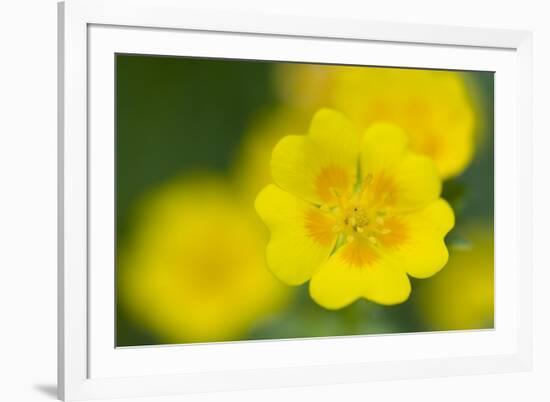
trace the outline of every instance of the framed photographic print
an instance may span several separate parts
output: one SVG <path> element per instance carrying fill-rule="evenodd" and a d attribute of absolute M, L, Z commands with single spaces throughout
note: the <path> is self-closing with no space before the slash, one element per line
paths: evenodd
<path fill-rule="evenodd" d="M 518 31 L 314 19 L 264 15 L 242 15 L 184 9 L 178 1 L 70 0 L 59 5 L 60 77 L 59 162 L 60 195 L 59 314 L 59 394 L 66 400 L 167 394 L 527 370 L 531 367 L 531 103 L 531 34 Z"/>

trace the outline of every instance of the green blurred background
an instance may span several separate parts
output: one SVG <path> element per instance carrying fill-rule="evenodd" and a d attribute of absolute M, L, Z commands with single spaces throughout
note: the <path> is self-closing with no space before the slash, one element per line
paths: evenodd
<path fill-rule="evenodd" d="M 273 82 L 275 63 L 265 62 L 164 57 L 118 54 L 116 58 L 116 225 L 117 251 L 127 243 L 133 229 L 132 215 L 141 198 L 153 188 L 180 176 L 182 172 L 208 170 L 229 178 L 231 168 L 239 152 L 243 137 L 257 115 L 270 108 L 277 107 L 279 101 Z M 397 306 L 387 307 L 361 300 L 339 311 L 328 311 L 317 305 L 308 297 L 307 284 L 297 289 L 290 304 L 279 314 L 252 327 L 241 339 L 262 339 L 425 331 L 444 329 L 423 315 L 421 295 L 432 279 L 413 280 L 413 293 L 407 302 Z M 493 222 L 493 75 L 489 72 L 464 73 L 466 82 L 472 93 L 472 102 L 483 118 L 477 136 L 485 139 L 477 150 L 475 159 L 463 174 L 444 183 L 443 195 L 454 207 L 458 222 L 474 220 L 492 228 Z M 130 315 L 117 297 L 116 346 L 159 344 L 165 343 L 162 337 L 134 316 Z M 447 237 L 451 249 L 468 250 L 471 246 L 467 228 L 458 225 Z M 492 317 L 488 317 L 475 328 L 492 328 Z"/>

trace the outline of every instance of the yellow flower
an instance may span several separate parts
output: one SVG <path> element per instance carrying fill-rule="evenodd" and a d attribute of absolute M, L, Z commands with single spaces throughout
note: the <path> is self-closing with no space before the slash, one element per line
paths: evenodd
<path fill-rule="evenodd" d="M 371 125 L 361 140 L 350 122 L 341 113 L 323 108 L 315 114 L 307 135 L 284 137 L 273 150 L 271 168 L 276 185 L 270 184 L 256 198 L 256 210 L 272 234 L 266 250 L 268 266 L 284 282 L 290 285 L 298 285 L 310 280 L 310 295 L 319 304 L 329 309 L 341 308 L 362 297 L 381 304 L 394 304 L 406 301 L 411 289 L 408 275 L 419 278 L 430 277 L 447 263 L 448 253 L 443 238 L 454 224 L 454 215 L 449 205 L 440 198 L 441 181 L 431 159 L 406 150 L 406 135 L 396 126 L 383 122 Z"/>
<path fill-rule="evenodd" d="M 452 249 L 451 257 L 445 270 L 423 285 L 418 294 L 420 311 L 431 328 L 438 330 L 458 330 L 488 328 L 492 328 L 494 311 L 494 251 L 493 232 L 491 227 L 478 224 L 467 226 L 464 230 L 464 234 L 471 246 L 464 249 Z"/>
<path fill-rule="evenodd" d="M 473 156 L 475 146 L 474 129 L 474 113 L 471 100 L 467 91 L 462 74 L 458 72 L 411 69 L 307 65 L 281 65 L 276 78 L 283 102 L 291 108 L 311 112 L 322 106 L 330 106 L 345 113 L 357 127 L 365 128 L 377 121 L 383 120 L 398 124 L 409 137 L 409 146 L 414 151 L 431 157 L 435 162 L 440 174 L 444 179 L 459 175 L 469 164 Z"/>
<path fill-rule="evenodd" d="M 286 300 L 287 289 L 266 269 L 261 229 L 253 214 L 234 201 L 232 194 L 221 181 L 213 178 L 197 178 L 186 181 L 176 181 L 156 191 L 143 205 L 131 244 L 124 249 L 119 260 L 118 289 L 121 303 L 137 322 L 159 335 L 164 342 L 172 343 L 218 341 L 238 339 L 258 321 L 277 311 Z"/>

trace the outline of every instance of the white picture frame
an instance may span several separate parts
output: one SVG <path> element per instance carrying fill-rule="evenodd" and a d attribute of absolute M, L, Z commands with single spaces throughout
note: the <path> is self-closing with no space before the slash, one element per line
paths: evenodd
<path fill-rule="evenodd" d="M 357 20 L 331 20 L 273 15 L 245 15 L 188 9 L 178 0 L 69 0 L 59 4 L 59 328 L 58 396 L 65 400 L 145 396 L 227 390 L 353 382 L 377 380 L 530 370 L 532 357 L 531 316 L 532 207 L 531 202 L 531 32 L 376 22 Z M 434 68 L 495 70 L 495 261 L 496 269 L 495 330 L 480 331 L 331 338 L 122 349 L 114 347 L 113 218 L 113 55 L 118 52 L 296 61 L 318 61 L 345 64 L 366 64 Z"/>

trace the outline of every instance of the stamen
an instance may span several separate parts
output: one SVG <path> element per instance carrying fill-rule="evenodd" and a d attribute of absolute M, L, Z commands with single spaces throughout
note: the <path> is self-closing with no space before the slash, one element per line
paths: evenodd
<path fill-rule="evenodd" d="M 373 245 L 377 245 L 379 244 L 377 239 L 373 236 L 370 236 L 366 239 Z"/>

